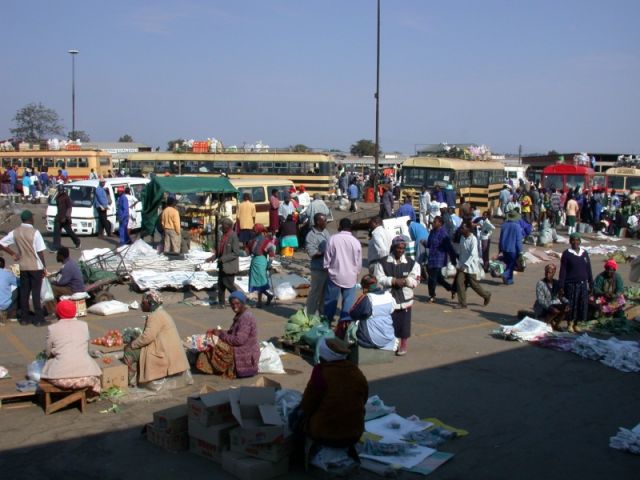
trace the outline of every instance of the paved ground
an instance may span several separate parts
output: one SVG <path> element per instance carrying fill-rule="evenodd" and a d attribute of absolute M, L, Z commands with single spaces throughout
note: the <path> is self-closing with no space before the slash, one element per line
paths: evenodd
<path fill-rule="evenodd" d="M 469 292 L 470 310 L 454 311 L 445 296 L 435 304 L 426 304 L 426 285 L 419 286 L 413 316 L 413 332 L 408 355 L 387 365 L 361 367 L 370 382 L 370 393 L 380 395 L 387 404 L 395 405 L 401 414 L 435 417 L 471 432 L 469 436 L 449 442 L 442 450 L 456 453 L 455 458 L 430 476 L 434 479 L 565 479 L 638 478 L 638 457 L 609 449 L 608 439 L 620 426 L 631 427 L 640 422 L 640 380 L 637 374 L 624 373 L 570 354 L 495 339 L 488 334 L 500 323 L 514 323 L 516 311 L 533 304 L 535 283 L 542 275 L 542 264 L 530 266 L 510 288 L 491 280 L 483 282 L 493 294 L 491 305 L 482 308 L 480 298 Z M 168 454 L 145 442 L 140 435 L 141 427 L 152 418 L 152 412 L 163 407 L 184 402 L 185 397 L 206 383 L 221 388 L 252 381 L 229 381 L 195 375 L 196 385 L 172 392 L 169 398 L 124 406 L 120 414 L 101 414 L 104 404 L 91 404 L 85 416 L 72 409 L 45 416 L 38 406 L 0 411 L 0 468 L 3 478 L 69 478 L 77 473 L 84 478 L 172 478 L 206 474 L 218 478 L 231 478 L 216 465 L 189 453 Z M 11 324 L 0 329 L 0 362 L 19 377 L 38 350 L 42 350 L 47 329 Z M 216 325 L 230 325 L 231 312 L 177 303 L 180 299 L 192 300 L 192 294 L 171 293 L 167 309 L 174 317 L 182 335 L 201 332 Z M 286 318 L 300 307 L 300 301 L 256 311 L 261 339 L 280 336 Z M 141 311 L 110 317 L 87 316 L 92 336 L 100 335 L 110 328 L 144 325 Z M 283 356 L 285 367 L 302 373 L 276 377 L 284 387 L 303 390 L 312 366 L 295 355 Z M 123 287 L 114 290 L 118 299 L 129 300 L 139 297 Z M 92 238 L 83 240 L 84 247 L 103 246 L 105 242 Z M 593 257 L 594 271 L 600 270 L 602 256 Z M 288 478 L 307 478 L 303 472 L 294 470 Z M 628 266 L 621 266 L 621 274 L 627 279 Z M 48 254 L 49 265 L 53 265 L 53 255 Z M 38 227 L 45 225 L 38 214 Z"/>

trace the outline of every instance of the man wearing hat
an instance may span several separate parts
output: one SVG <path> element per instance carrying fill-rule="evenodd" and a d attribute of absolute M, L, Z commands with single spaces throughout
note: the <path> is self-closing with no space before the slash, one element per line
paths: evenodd
<path fill-rule="evenodd" d="M 106 191 L 104 187 L 106 182 L 103 178 L 99 182 L 99 186 L 96 188 L 94 202 L 94 206 L 96 209 L 98 216 L 97 234 L 100 236 L 103 230 L 106 232 L 107 237 L 110 237 L 112 232 L 112 228 L 111 224 L 107 218 L 107 213 L 110 202 Z"/>
<path fill-rule="evenodd" d="M 47 325 L 44 319 L 40 295 L 43 279 L 46 273 L 46 264 L 43 251 L 47 249 L 42 236 L 33 226 L 33 213 L 29 210 L 24 210 L 21 214 L 22 224 L 0 240 L 0 248 L 13 257 L 14 261 L 20 265 L 20 278 L 19 301 L 21 312 L 20 324 L 25 325 L 29 323 L 27 318 L 29 313 L 29 296 L 31 293 L 35 317 L 32 323 L 37 326 Z M 11 244 L 16 246 L 15 252 L 10 248 Z"/>

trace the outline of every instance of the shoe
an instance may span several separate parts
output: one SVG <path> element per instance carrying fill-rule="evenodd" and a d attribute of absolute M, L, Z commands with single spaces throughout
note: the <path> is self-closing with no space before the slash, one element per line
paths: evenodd
<path fill-rule="evenodd" d="M 451 307 L 454 309 L 466 309 L 469 308 L 465 305 L 462 305 L 458 304 Z"/>
<path fill-rule="evenodd" d="M 268 307 L 271 305 L 273 298 L 274 300 L 274 295 L 269 295 L 265 306 Z"/>
<path fill-rule="evenodd" d="M 484 303 L 483 304 L 484 306 L 488 306 L 490 302 L 491 298 L 491 295 L 488 296 L 488 297 L 484 299 Z"/>
<path fill-rule="evenodd" d="M 431 296 L 433 297 L 429 297 L 428 302 L 429 303 L 435 303 L 435 296 Z"/>
<path fill-rule="evenodd" d="M 405 356 L 407 354 L 407 350 L 405 349 L 401 349 L 396 352 L 396 356 Z"/>

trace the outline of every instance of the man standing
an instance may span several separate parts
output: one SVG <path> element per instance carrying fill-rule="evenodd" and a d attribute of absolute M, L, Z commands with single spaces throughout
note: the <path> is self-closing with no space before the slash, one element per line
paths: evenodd
<path fill-rule="evenodd" d="M 550 207 L 551 213 L 550 217 L 550 221 L 552 226 L 557 227 L 560 222 L 560 214 L 562 203 L 562 197 L 561 193 L 557 192 L 555 188 L 551 188 Z"/>
<path fill-rule="evenodd" d="M 523 230 L 519 222 L 520 216 L 516 211 L 512 211 L 507 214 L 507 221 L 502 225 L 499 242 L 499 249 L 503 256 L 506 267 L 503 276 L 503 281 L 505 285 L 513 285 L 513 272 L 516 266 L 517 260 L 522 250 L 523 236 Z"/>
<path fill-rule="evenodd" d="M 375 264 L 378 263 L 389 255 L 391 243 L 388 235 L 382 224 L 382 219 L 378 216 L 372 218 L 369 222 L 370 239 L 368 243 L 368 265 L 369 273 L 373 275 Z"/>
<path fill-rule="evenodd" d="M 111 224 L 107 218 L 107 213 L 110 202 L 105 189 L 105 181 L 101 179 L 98 186 L 96 189 L 94 203 L 98 216 L 97 234 L 101 236 L 103 229 L 107 237 L 110 237 L 112 232 L 112 228 Z"/>
<path fill-rule="evenodd" d="M 397 218 L 405 216 L 408 216 L 413 223 L 416 219 L 415 211 L 411 202 L 411 197 L 407 196 L 406 195 L 403 205 L 399 207 L 396 213 Z"/>
<path fill-rule="evenodd" d="M 358 276 L 361 270 L 362 262 L 362 255 L 360 242 L 351 234 L 352 226 L 350 218 L 342 218 L 339 223 L 338 233 L 332 236 L 327 243 L 323 266 L 329 271 L 324 304 L 324 314 L 330 326 L 337 308 L 338 296 L 342 297 L 340 320 L 348 320 L 350 310 L 355 300 L 356 285 Z"/>
<path fill-rule="evenodd" d="M 503 188 L 500 192 L 499 197 L 499 207 L 501 211 L 501 216 L 506 217 L 506 213 L 507 206 L 511 201 L 511 197 L 512 197 L 509 185 L 504 183 Z"/>
<path fill-rule="evenodd" d="M 429 226 L 429 209 L 431 201 L 431 196 L 428 190 L 426 185 L 423 185 L 419 199 L 419 220 L 428 230 Z"/>
<path fill-rule="evenodd" d="M 119 245 L 122 246 L 130 243 L 131 242 L 128 231 L 129 217 L 129 203 L 127 195 L 125 193 L 124 188 L 120 187 L 118 191 L 119 195 L 117 201 L 116 216 L 119 223 Z"/>
<path fill-rule="evenodd" d="M 70 259 L 70 253 L 68 247 L 60 247 L 57 252 L 56 259 L 62 266 L 56 279 L 51 281 L 51 285 L 55 299 L 63 295 L 72 295 L 76 293 L 85 291 L 85 286 L 81 270 L 76 262 Z"/>
<path fill-rule="evenodd" d="M 429 303 L 435 302 L 436 283 L 440 285 L 450 292 L 453 290 L 453 286 L 447 282 L 442 274 L 442 268 L 446 266 L 448 259 L 451 263 L 455 263 L 456 256 L 450 239 L 443 225 L 442 217 L 436 216 L 433 222 L 433 228 L 427 240 L 428 256 L 427 268 L 428 274 L 428 281 Z"/>
<path fill-rule="evenodd" d="M 280 203 L 278 210 L 279 224 L 284 223 L 290 215 L 293 215 L 295 208 L 291 201 L 291 197 L 289 193 L 285 193 L 284 202 Z"/>
<path fill-rule="evenodd" d="M 310 230 L 306 237 L 306 251 L 311 260 L 310 264 L 311 282 L 306 304 L 306 311 L 307 315 L 317 314 L 322 315 L 324 311 L 324 301 L 327 279 L 328 277 L 323 265 L 324 256 L 330 235 L 326 228 L 327 220 L 325 215 L 321 213 L 316 213 L 313 220 L 314 224 Z"/>
<path fill-rule="evenodd" d="M 308 207 L 306 213 L 309 219 L 309 226 L 312 227 L 314 226 L 314 221 L 316 214 L 322 214 L 326 217 L 330 216 L 330 211 L 319 193 L 315 193 L 311 202 Z"/>
<path fill-rule="evenodd" d="M 269 210 L 269 231 L 274 235 L 276 235 L 279 229 L 279 211 L 280 203 L 279 192 L 277 189 L 273 189 L 270 196 L 269 201 L 270 205 Z"/>
<path fill-rule="evenodd" d="M 46 273 L 46 264 L 43 252 L 46 248 L 42 235 L 33 226 L 33 215 L 31 211 L 25 209 L 21 214 L 22 224 L 7 235 L 0 242 L 0 248 L 13 257 L 20 267 L 20 289 L 19 294 L 21 314 L 20 323 L 24 325 L 28 324 L 29 308 L 29 295 L 31 294 L 35 317 L 33 321 L 33 325 L 40 326 L 48 325 L 44 318 L 40 295 L 43 279 Z M 9 247 L 15 244 L 16 253 Z"/>
<path fill-rule="evenodd" d="M 56 251 L 61 247 L 61 230 L 63 229 L 72 240 L 77 250 L 81 245 L 81 241 L 72 229 L 72 204 L 65 188 L 61 185 L 60 185 L 55 199 L 57 207 L 57 212 L 54 221 L 53 244 L 50 249 L 51 254 Z"/>
<path fill-rule="evenodd" d="M 297 196 L 299 204 L 303 212 L 304 211 L 309 207 L 309 206 L 311 202 L 310 194 L 305 191 L 305 186 L 301 184 L 299 187 L 299 191 Z"/>
<path fill-rule="evenodd" d="M 349 176 L 345 173 L 347 172 L 343 171 L 339 178 L 339 183 L 340 193 L 342 197 L 347 197 L 349 184 Z"/>
<path fill-rule="evenodd" d="M 384 184 L 383 187 L 384 191 L 381 198 L 380 214 L 379 216 L 383 219 L 391 218 L 393 215 L 393 210 L 394 198 L 389 184 Z"/>
<path fill-rule="evenodd" d="M 405 236 L 397 236 L 391 242 L 391 254 L 375 265 L 374 274 L 381 286 L 389 289 L 394 299 L 396 307 L 392 314 L 392 319 L 396 338 L 400 338 L 400 344 L 396 353 L 399 357 L 407 354 L 408 339 L 411 334 L 411 312 L 413 301 L 413 291 L 420 282 L 420 266 L 415 260 L 406 256 L 405 252 L 407 240 Z"/>
<path fill-rule="evenodd" d="M 98 179 L 98 175 L 95 173 L 94 169 L 91 169 L 90 172 L 89 176 L 89 180 L 96 179 Z"/>
<path fill-rule="evenodd" d="M 488 305 L 490 301 L 491 295 L 482 288 L 478 282 L 478 277 L 484 274 L 483 265 L 478 252 L 478 242 L 475 236 L 472 235 L 470 229 L 466 223 L 463 223 L 460 228 L 461 235 L 460 252 L 457 263 L 457 271 L 455 280 L 459 304 L 453 307 L 457 309 L 467 309 L 466 294 L 466 285 L 468 285 L 479 295 L 484 299 L 484 306 Z"/>
<path fill-rule="evenodd" d="M 237 222 L 238 222 L 240 231 L 239 236 L 239 241 L 245 245 L 253 236 L 253 228 L 255 224 L 256 214 L 256 209 L 255 205 L 251 200 L 251 195 L 248 193 L 243 193 L 243 200 L 238 207 L 237 216 Z"/>
<path fill-rule="evenodd" d="M 355 212 L 357 211 L 356 202 L 359 196 L 359 192 L 358 187 L 355 180 L 352 180 L 348 188 L 348 198 L 351 204 L 350 207 L 350 212 Z"/>
<path fill-rule="evenodd" d="M 181 232 L 180 217 L 179 213 L 175 207 L 176 201 L 175 197 L 171 196 L 167 198 L 166 206 L 161 215 L 160 222 L 164 232 L 164 252 L 176 254 L 180 252 L 181 240 Z"/>
<path fill-rule="evenodd" d="M 10 193 L 12 194 L 16 192 L 17 174 L 16 169 L 18 168 L 14 166 L 9 168 L 8 172 L 10 179 L 10 185 L 11 185 L 10 189 Z"/>
<path fill-rule="evenodd" d="M 233 223 L 231 219 L 225 218 L 221 222 L 222 236 L 216 252 L 218 260 L 218 302 L 219 308 L 224 308 L 225 304 L 225 290 L 231 293 L 237 290 L 235 286 L 235 275 L 239 270 L 239 257 L 240 251 L 239 240 L 233 229 Z M 211 257 L 208 261 L 212 261 L 215 257 Z"/>

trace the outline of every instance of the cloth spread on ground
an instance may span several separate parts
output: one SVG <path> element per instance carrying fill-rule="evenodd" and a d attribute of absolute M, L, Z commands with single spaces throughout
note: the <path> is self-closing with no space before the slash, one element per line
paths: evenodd
<path fill-rule="evenodd" d="M 493 335 L 510 340 L 515 340 L 523 342 L 527 342 L 541 338 L 554 330 L 546 323 L 540 321 L 529 317 L 526 317 L 514 325 L 502 325 L 497 329 L 492 332 Z"/>
<path fill-rule="evenodd" d="M 640 423 L 632 429 L 627 429 L 620 427 L 618 433 L 614 436 L 610 437 L 609 446 L 612 448 L 630 452 L 636 454 L 640 454 Z"/>

